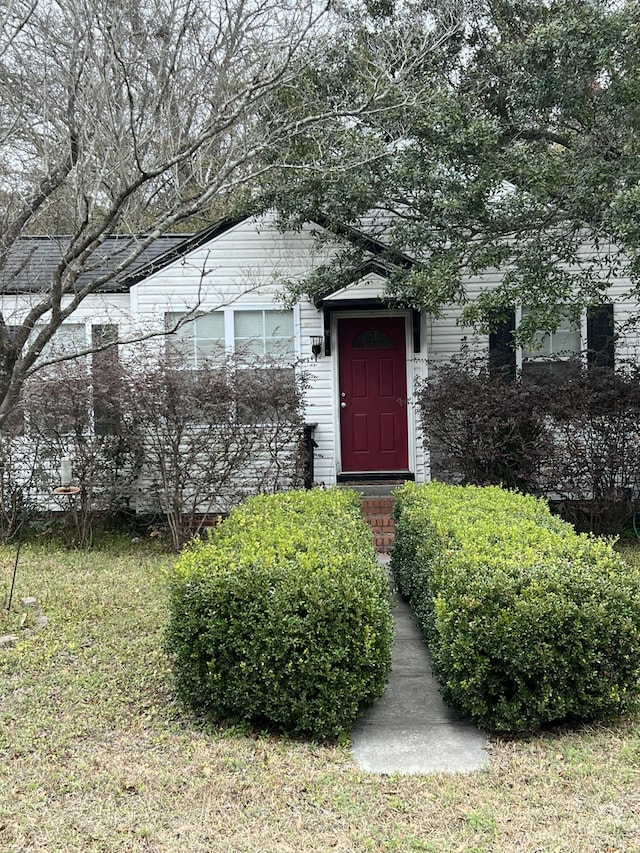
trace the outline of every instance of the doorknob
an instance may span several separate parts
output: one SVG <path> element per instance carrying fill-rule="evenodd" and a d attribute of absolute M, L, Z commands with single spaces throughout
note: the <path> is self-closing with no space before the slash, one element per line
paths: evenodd
<path fill-rule="evenodd" d="M 340 405 L 343 409 L 347 407 L 347 403 L 343 401 Z"/>

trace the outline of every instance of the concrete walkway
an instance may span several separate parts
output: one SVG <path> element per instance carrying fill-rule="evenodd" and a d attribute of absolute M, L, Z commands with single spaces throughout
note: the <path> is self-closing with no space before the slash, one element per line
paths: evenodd
<path fill-rule="evenodd" d="M 448 709 L 442 700 L 432 673 L 425 644 L 421 633 L 412 619 L 409 606 L 395 593 L 393 611 L 395 626 L 395 635 L 389 684 L 385 696 L 357 722 L 352 734 L 352 754 L 360 769 L 373 773 L 388 774 L 394 773 L 409 774 L 440 772 L 471 772 L 487 765 L 486 738 L 475 726 L 457 719 Z"/>

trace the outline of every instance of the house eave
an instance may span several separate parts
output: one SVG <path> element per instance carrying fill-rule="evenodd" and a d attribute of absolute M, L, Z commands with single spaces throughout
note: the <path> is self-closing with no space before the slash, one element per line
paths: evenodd
<path fill-rule="evenodd" d="M 384 258 L 386 263 L 384 263 L 385 267 L 400 267 L 406 269 L 410 269 L 416 264 L 416 260 L 409 255 L 379 240 L 352 226 L 340 223 L 334 223 L 326 216 L 322 214 L 317 214 L 312 217 L 312 221 L 324 229 L 346 239 L 354 245 L 370 254 L 374 259 Z"/>
<path fill-rule="evenodd" d="M 317 294 L 313 299 L 315 307 L 319 309 L 326 303 L 334 303 L 340 300 L 333 298 L 334 294 L 338 293 L 342 290 L 347 290 L 350 284 L 363 279 L 368 275 L 377 275 L 388 280 L 392 272 L 393 268 L 387 263 L 378 259 L 370 259 L 365 262 L 354 269 L 352 274 L 349 279 L 348 283 L 337 290 L 326 291 L 321 294 Z M 375 297 L 375 301 L 382 304 L 386 304 L 384 300 L 380 297 Z M 366 299 L 359 299 L 361 303 L 367 301 Z"/>

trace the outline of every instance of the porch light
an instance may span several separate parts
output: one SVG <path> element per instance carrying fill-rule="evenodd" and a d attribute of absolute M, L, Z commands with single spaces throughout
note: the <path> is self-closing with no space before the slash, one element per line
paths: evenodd
<path fill-rule="evenodd" d="M 318 356 L 322 353 L 323 336 L 311 336 L 311 351 L 316 361 L 318 360 Z"/>

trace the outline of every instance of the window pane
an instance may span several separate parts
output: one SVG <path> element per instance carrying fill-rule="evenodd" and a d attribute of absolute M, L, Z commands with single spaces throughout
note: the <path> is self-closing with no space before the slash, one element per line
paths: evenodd
<path fill-rule="evenodd" d="M 43 349 L 40 357 L 45 360 L 54 357 L 73 354 L 87 348 L 86 334 L 84 324 L 63 324 L 56 332 L 53 337 Z M 32 343 L 35 338 L 40 332 L 42 327 L 35 326 L 30 336 L 29 343 Z"/>
<path fill-rule="evenodd" d="M 564 330 L 560 329 L 553 334 L 553 353 L 567 356 L 574 355 L 580 352 L 581 346 L 581 335 L 579 329 L 572 330 L 568 329 Z"/>
<path fill-rule="evenodd" d="M 359 333 L 352 344 L 352 349 L 390 349 L 394 348 L 394 344 L 391 338 L 379 329 L 369 329 Z"/>
<path fill-rule="evenodd" d="M 195 367 L 194 334 L 194 328 L 193 321 L 189 321 L 166 336 L 165 343 L 166 354 L 169 361 L 176 366 Z M 174 328 L 181 318 L 185 316 L 184 313 L 168 312 L 165 316 L 165 328 L 169 330 Z"/>
<path fill-rule="evenodd" d="M 70 325 L 63 325 L 57 333 L 52 342 L 57 344 L 64 353 L 74 353 L 86 348 L 87 344 L 84 324 L 74 324 Z"/>
<path fill-rule="evenodd" d="M 169 348 L 185 349 L 185 342 L 193 341 L 194 333 L 194 321 L 188 321 L 167 336 L 166 341 Z M 165 328 L 167 331 L 172 330 L 184 315 L 184 313 L 169 312 L 165 314 Z"/>
<path fill-rule="evenodd" d="M 200 366 L 203 360 L 221 359 L 224 355 L 225 348 L 224 335 L 224 314 L 220 312 L 213 312 L 185 322 L 181 327 L 167 337 L 166 347 L 168 357 L 173 360 L 174 364 L 192 368 Z M 183 313 L 171 312 L 165 315 L 166 328 L 172 328 L 182 317 L 187 316 Z"/>
<path fill-rule="evenodd" d="M 552 352 L 551 339 L 549 335 L 536 335 L 533 341 L 528 345 L 523 348 L 523 359 L 531 359 L 549 357 Z"/>
<path fill-rule="evenodd" d="M 291 357 L 294 353 L 293 322 L 293 311 L 265 310 L 267 311 L 238 311 L 234 313 L 235 346 L 237 351 L 260 356 L 265 355 L 280 359 Z"/>
<path fill-rule="evenodd" d="M 270 339 L 265 342 L 265 354 L 277 358 L 285 358 L 294 354 L 294 344 L 293 337 L 288 338 L 274 338 Z"/>
<path fill-rule="evenodd" d="M 548 334 L 538 333 L 530 344 L 524 346 L 522 350 L 523 360 L 552 357 L 557 356 L 565 358 L 578 354 L 581 350 L 581 332 L 579 328 L 573 327 L 569 318 L 565 315 L 561 317 L 557 330 Z M 523 319 L 531 313 L 530 309 L 522 308 L 522 315 Z"/>
<path fill-rule="evenodd" d="M 234 314 L 234 326 L 236 338 L 264 338 L 264 322 L 263 311 L 236 311 Z"/>
<path fill-rule="evenodd" d="M 168 359 L 176 366 L 192 367 L 196 367 L 195 354 L 192 340 L 181 340 L 176 337 L 167 340 L 166 349 Z"/>
<path fill-rule="evenodd" d="M 211 360 L 223 360 L 225 351 L 224 341 L 219 339 L 208 340 L 198 338 L 196 346 L 196 357 L 200 366 L 202 359 Z"/>
<path fill-rule="evenodd" d="M 195 332 L 195 327 L 193 321 L 186 323 L 177 329 L 172 335 L 174 335 L 176 340 L 179 340 L 185 342 L 193 341 Z"/>
<path fill-rule="evenodd" d="M 212 312 L 208 314 L 197 318 L 195 322 L 196 333 L 197 339 L 215 339 L 222 343 L 224 339 L 224 314 L 221 312 Z"/>
<path fill-rule="evenodd" d="M 198 366 L 202 365 L 203 360 L 220 360 L 224 358 L 225 349 L 224 332 L 224 313 L 217 311 L 197 318 L 195 322 L 196 346 L 196 358 Z"/>
<path fill-rule="evenodd" d="M 193 341 L 196 334 L 196 319 L 191 319 L 186 321 L 174 331 L 171 331 L 168 339 L 173 341 L 177 339 L 187 341 Z M 173 329 L 180 321 L 186 315 L 182 313 L 169 313 L 165 315 L 165 326 L 167 330 Z"/>
<path fill-rule="evenodd" d="M 293 311 L 265 311 L 265 333 L 266 337 L 281 337 L 288 338 L 293 336 Z"/>
<path fill-rule="evenodd" d="M 185 316 L 184 312 L 166 312 L 165 315 L 165 329 L 168 331 L 172 329 L 179 322 L 181 318 Z M 183 325 L 180 329 L 175 332 L 175 334 L 179 334 L 185 327 Z"/>
<path fill-rule="evenodd" d="M 236 353 L 240 355 L 245 355 L 264 356 L 265 353 L 264 348 L 264 341 L 262 338 L 258 339 L 254 338 L 245 340 L 239 339 L 236 340 Z"/>

